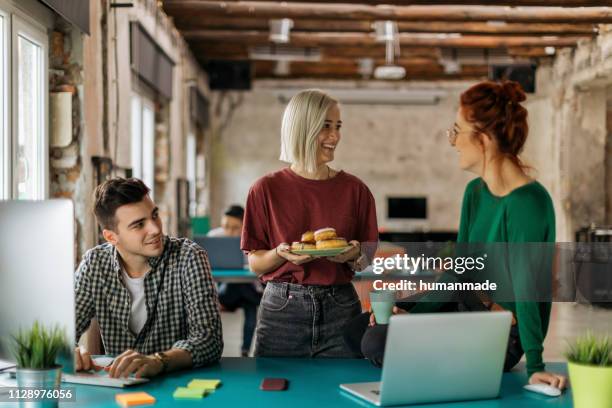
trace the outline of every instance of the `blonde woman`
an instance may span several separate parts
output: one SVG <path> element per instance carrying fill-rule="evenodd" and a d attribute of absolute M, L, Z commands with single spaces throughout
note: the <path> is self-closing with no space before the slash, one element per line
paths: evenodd
<path fill-rule="evenodd" d="M 372 194 L 361 180 L 345 172 L 332 169 L 329 165 L 341 140 L 340 106 L 336 100 L 320 90 L 305 90 L 295 95 L 287 106 L 282 120 L 280 161 L 289 162 L 290 166 L 262 177 L 251 188 L 247 200 L 241 247 L 248 252 L 249 266 L 267 285 L 261 303 L 256 331 L 255 355 L 273 357 L 357 357 L 345 345 L 342 334 L 346 323 L 361 312 L 360 302 L 351 281 L 355 270 L 363 266 L 365 257 L 362 253 L 361 243 L 378 241 L 375 204 Z M 325 227 L 334 227 L 338 235 L 350 241 L 350 248 L 335 257 L 317 258 L 291 253 L 290 242 L 299 241 L 304 231 L 320 229 Z"/>

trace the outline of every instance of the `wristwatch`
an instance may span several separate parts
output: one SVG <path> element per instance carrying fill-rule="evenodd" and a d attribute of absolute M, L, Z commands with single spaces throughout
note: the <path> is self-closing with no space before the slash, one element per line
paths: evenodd
<path fill-rule="evenodd" d="M 157 352 L 152 356 L 162 363 L 162 372 L 166 372 L 168 367 L 169 362 L 169 358 L 167 354 L 163 352 Z"/>

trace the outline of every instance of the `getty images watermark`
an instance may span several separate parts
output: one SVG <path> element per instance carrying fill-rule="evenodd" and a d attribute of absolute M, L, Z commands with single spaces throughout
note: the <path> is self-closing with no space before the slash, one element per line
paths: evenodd
<path fill-rule="evenodd" d="M 485 262 L 488 256 L 487 254 L 477 257 L 434 257 L 422 255 L 417 257 L 397 254 L 391 257 L 374 257 L 372 264 L 372 269 L 374 274 L 380 275 L 387 270 L 400 271 L 414 276 L 421 271 L 453 272 L 458 275 L 473 271 L 483 271 L 486 267 Z M 460 291 L 493 291 L 497 289 L 497 283 L 487 280 L 480 282 L 457 281 L 453 282 L 429 282 L 421 279 L 417 282 L 405 279 L 393 282 L 386 282 L 381 279 L 373 280 L 373 289 L 378 290 L 411 290 L 428 291 L 437 290 Z"/>

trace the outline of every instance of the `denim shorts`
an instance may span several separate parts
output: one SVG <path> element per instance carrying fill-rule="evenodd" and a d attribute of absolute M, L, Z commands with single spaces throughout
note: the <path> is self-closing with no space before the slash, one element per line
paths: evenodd
<path fill-rule="evenodd" d="M 269 282 L 266 286 L 259 309 L 256 333 L 255 357 L 285 357 L 358 358 L 359 354 L 352 351 L 347 347 L 343 339 L 343 332 L 346 325 L 350 320 L 361 313 L 361 303 L 352 284 L 325 286 L 308 286 L 279 282 Z"/>

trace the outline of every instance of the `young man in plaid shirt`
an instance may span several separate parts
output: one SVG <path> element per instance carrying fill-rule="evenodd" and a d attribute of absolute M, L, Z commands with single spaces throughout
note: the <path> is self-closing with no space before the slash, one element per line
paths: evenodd
<path fill-rule="evenodd" d="M 141 180 L 116 178 L 99 185 L 96 190 L 94 213 L 107 242 L 86 252 L 76 274 L 75 284 L 76 302 L 76 340 L 89 327 L 92 317 L 98 319 L 106 354 L 117 356 L 108 370 L 111 377 L 126 377 L 133 373 L 138 377 L 153 377 L 163 372 L 215 363 L 219 360 L 223 347 L 222 332 L 215 286 L 211 277 L 209 261 L 204 250 L 188 239 L 164 236 L 158 208 L 149 196 L 149 190 Z M 75 363 L 77 370 L 99 369 L 86 351 L 76 347 L 75 352 Z"/>

